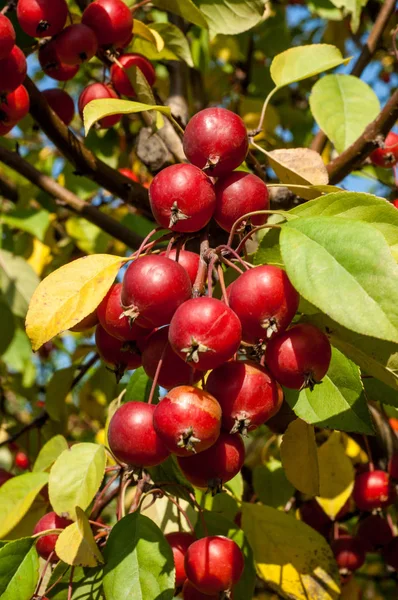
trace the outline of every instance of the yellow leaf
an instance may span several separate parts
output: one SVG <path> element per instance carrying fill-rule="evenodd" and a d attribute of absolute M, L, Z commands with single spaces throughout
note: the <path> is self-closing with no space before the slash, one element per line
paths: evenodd
<path fill-rule="evenodd" d="M 58 556 L 61 560 L 67 564 L 75 566 L 81 566 L 94 567 L 104 562 L 103 558 L 97 546 L 87 517 L 82 509 L 76 507 L 76 513 L 77 521 L 66 528 L 62 531 L 57 540 L 55 549 Z"/>
<path fill-rule="evenodd" d="M 333 432 L 327 441 L 318 450 L 318 456 L 320 480 L 320 494 L 316 499 L 320 505 L 330 518 L 333 520 L 351 495 L 354 483 L 354 469 L 351 461 L 345 452 L 343 441 L 342 434 L 338 432 Z"/>
<path fill-rule="evenodd" d="M 33 249 L 31 254 L 27 260 L 27 262 L 40 277 L 45 267 L 51 260 L 51 249 L 35 237 L 33 239 Z"/>
<path fill-rule="evenodd" d="M 339 573 L 330 547 L 322 536 L 304 523 L 281 511 L 264 505 L 243 503 L 242 508 L 242 527 L 247 537 L 254 554 L 254 558 L 259 576 L 274 590 L 282 597 L 292 600 L 336 600 L 340 598 L 339 579 Z"/>
<path fill-rule="evenodd" d="M 290 423 L 283 437 L 280 450 L 282 463 L 286 476 L 296 489 L 308 495 L 315 496 L 319 494 L 319 476 L 317 446 L 315 440 L 314 427 L 306 423 L 300 419 L 296 419 Z"/>
<path fill-rule="evenodd" d="M 268 159 L 277 176 L 283 184 L 287 184 L 323 186 L 328 184 L 328 174 L 324 163 L 321 156 L 316 152 L 307 148 L 296 148 L 294 149 L 280 149 L 269 152 L 265 152 Z M 308 199 L 316 198 L 320 194 L 315 190 L 307 189 L 303 188 L 300 193 L 303 198 Z"/>
<path fill-rule="evenodd" d="M 0 489 L 0 539 L 4 539 L 24 517 L 31 507 L 36 497 L 44 486 L 47 484 L 49 477 L 47 473 L 24 473 L 24 474 L 11 478 L 2 485 Z"/>
<path fill-rule="evenodd" d="M 133 30 L 134 35 L 136 35 L 145 39 L 155 45 L 157 51 L 160 52 L 162 51 L 165 45 L 164 41 L 160 34 L 155 30 L 150 28 L 142 22 L 134 19 Z"/>
<path fill-rule="evenodd" d="M 33 350 L 38 350 L 43 344 L 62 332 L 74 326 L 95 310 L 111 286 L 118 271 L 125 259 L 120 257 L 103 254 L 98 254 L 78 259 L 56 270 L 43 280 L 36 289 L 31 299 L 26 320 L 26 331 L 31 341 Z"/>

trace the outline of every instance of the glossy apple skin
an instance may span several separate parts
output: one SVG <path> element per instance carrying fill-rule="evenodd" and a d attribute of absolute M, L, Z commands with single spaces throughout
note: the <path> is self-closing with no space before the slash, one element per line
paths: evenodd
<path fill-rule="evenodd" d="M 184 563 L 185 555 L 190 545 L 196 541 L 196 537 L 187 532 L 171 532 L 173 533 L 166 534 L 165 537 L 172 549 L 176 574 L 175 579 L 175 587 L 177 588 L 183 585 L 186 578 Z"/>
<path fill-rule="evenodd" d="M 353 499 L 360 510 L 365 511 L 371 511 L 375 509 L 387 507 L 394 501 L 396 494 L 388 473 L 380 470 L 375 470 L 357 474 L 355 480 L 353 494 Z"/>
<path fill-rule="evenodd" d="M 73 521 L 59 516 L 54 512 L 49 512 L 42 517 L 37 523 L 33 531 L 33 535 L 51 529 L 64 529 L 68 526 L 73 523 Z M 36 549 L 38 553 L 43 559 L 47 560 L 50 556 L 53 551 L 54 553 L 50 562 L 57 562 L 59 559 L 55 552 L 55 547 L 59 534 L 50 534 L 39 538 L 36 543 Z"/>
<path fill-rule="evenodd" d="M 108 438 L 110 449 L 118 460 L 129 465 L 136 467 L 150 467 L 161 463 L 168 457 L 170 453 L 157 434 L 153 425 L 153 414 L 155 409 L 155 405 L 138 402 L 127 402 L 119 407 L 113 416 L 110 422 L 108 432 Z"/>

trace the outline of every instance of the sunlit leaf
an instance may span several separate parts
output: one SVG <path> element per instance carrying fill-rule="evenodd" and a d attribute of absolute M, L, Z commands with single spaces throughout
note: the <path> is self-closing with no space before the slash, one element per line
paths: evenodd
<path fill-rule="evenodd" d="M 41 490 L 48 483 L 48 473 L 27 473 L 14 477 L 3 484 L 0 488 L 0 512 L 1 516 L 0 525 L 0 539 L 6 538 L 8 532 L 10 532 L 24 516 L 30 508 L 34 500 Z"/>
<path fill-rule="evenodd" d="M 30 600 L 35 590 L 39 575 L 39 560 L 34 544 L 34 539 L 26 538 L 11 542 L 0 548 L 0 596 L 1 600 Z"/>
<path fill-rule="evenodd" d="M 154 110 L 166 115 L 170 115 L 170 108 L 166 106 L 150 105 L 139 102 L 135 102 L 127 100 L 109 99 L 101 99 L 97 100 L 94 100 L 87 104 L 84 109 L 83 114 L 86 136 L 94 123 L 104 117 L 116 114 L 130 114 Z"/>
<path fill-rule="evenodd" d="M 37 457 L 33 467 L 33 471 L 36 472 L 45 471 L 49 469 L 61 453 L 68 448 L 68 444 L 65 438 L 61 435 L 57 435 L 48 440 L 41 449 Z"/>
<path fill-rule="evenodd" d="M 68 526 L 62 531 L 57 540 L 55 549 L 58 557 L 65 563 L 73 566 L 77 565 L 82 566 L 95 567 L 99 563 L 103 563 L 103 559 L 95 541 L 88 518 L 83 511 L 77 505 L 76 510 L 76 522 Z"/>
<path fill-rule="evenodd" d="M 366 126 L 377 117 L 380 111 L 380 103 L 375 93 L 370 86 L 357 77 L 349 75 L 328 75 L 320 79 L 313 87 L 310 97 L 310 105 L 313 116 L 321 129 L 335 146 L 336 150 L 340 153 L 351 145 L 363 132 Z"/>
<path fill-rule="evenodd" d="M 84 510 L 89 506 L 100 486 L 105 472 L 106 458 L 104 447 L 100 445 L 89 443 L 78 443 L 62 453 L 57 459 L 51 469 L 49 480 L 49 495 L 52 507 L 60 515 L 68 515 L 72 520 L 76 518 L 75 508 L 78 507 Z"/>
<path fill-rule="evenodd" d="M 317 448 L 313 426 L 309 425 L 299 418 L 290 423 L 284 434 L 280 451 L 283 468 L 289 481 L 293 484 L 295 488 L 303 493 L 313 496 L 319 494 L 319 472 Z"/>
<path fill-rule="evenodd" d="M 271 76 L 273 80 L 278 87 L 284 86 L 313 76 L 346 63 L 351 59 L 343 59 L 340 50 L 334 46 L 327 44 L 310 44 L 312 45 L 294 47 L 287 50 L 276 56 L 271 63 Z"/>
<path fill-rule="evenodd" d="M 35 351 L 45 343 L 63 331 L 72 327 L 94 311 L 111 286 L 118 271 L 125 259 L 116 256 L 106 255 L 94 255 L 81 258 L 65 265 L 52 273 L 40 283 L 33 295 L 26 319 L 26 330 Z"/>

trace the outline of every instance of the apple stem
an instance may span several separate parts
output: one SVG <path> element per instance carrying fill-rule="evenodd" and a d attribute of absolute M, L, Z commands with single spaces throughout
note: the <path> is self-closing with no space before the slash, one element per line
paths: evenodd
<path fill-rule="evenodd" d="M 363 435 L 364 442 L 369 461 L 369 469 L 371 472 L 374 471 L 374 463 L 372 457 L 372 455 L 368 439 L 366 435 Z"/>

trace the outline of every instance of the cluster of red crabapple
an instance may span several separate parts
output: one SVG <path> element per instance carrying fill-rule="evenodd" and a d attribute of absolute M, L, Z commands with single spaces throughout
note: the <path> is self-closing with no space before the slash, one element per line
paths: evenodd
<path fill-rule="evenodd" d="M 131 98 L 136 95 L 125 69 L 138 66 L 151 87 L 155 81 L 155 70 L 150 61 L 140 54 L 132 53 L 121 54 L 130 43 L 133 36 L 133 19 L 131 11 L 122 0 L 95 0 L 84 10 L 81 23 L 73 23 L 65 27 L 68 17 L 68 8 L 66 0 L 17 0 L 17 16 L 19 24 L 25 33 L 40 40 L 38 55 L 39 62 L 45 74 L 58 81 L 64 82 L 73 78 L 79 70 L 81 64 L 87 62 L 96 55 L 113 63 L 110 70 L 110 84 L 96 82 L 85 87 L 79 97 L 78 106 L 81 116 L 85 105 L 95 99 L 118 98 L 120 94 Z M 24 53 L 15 43 L 15 33 L 12 23 L 4 14 L 0 14 L 0 135 L 5 135 L 29 112 L 29 95 L 23 84 L 27 71 L 26 59 Z M 66 91 L 59 88 L 52 88 L 43 92 L 49 105 L 65 124 L 69 125 L 74 115 L 74 101 Z M 112 115 L 99 120 L 100 128 L 110 128 L 120 121 L 122 115 Z"/>

